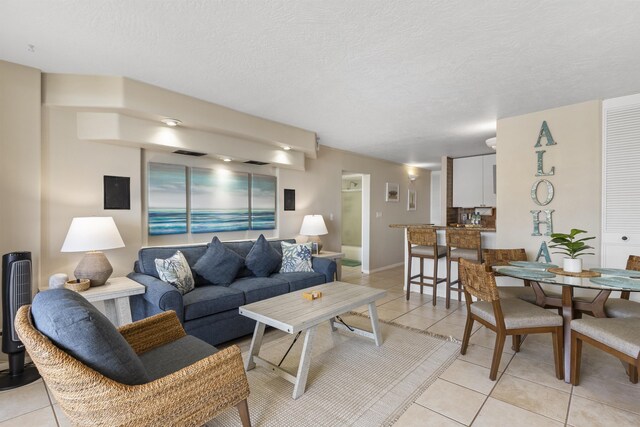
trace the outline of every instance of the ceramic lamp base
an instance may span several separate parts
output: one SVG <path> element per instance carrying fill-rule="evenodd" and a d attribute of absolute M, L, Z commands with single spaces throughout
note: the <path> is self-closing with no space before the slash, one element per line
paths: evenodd
<path fill-rule="evenodd" d="M 89 279 L 91 287 L 101 286 L 104 285 L 113 272 L 113 268 L 106 257 L 103 252 L 95 251 L 87 252 L 76 268 L 74 272 L 76 279 Z"/>
<path fill-rule="evenodd" d="M 317 236 L 308 236 L 308 242 L 315 243 L 316 243 L 318 248 L 318 252 L 319 254 L 322 249 L 323 245 L 321 240 L 319 236 L 315 235 Z"/>

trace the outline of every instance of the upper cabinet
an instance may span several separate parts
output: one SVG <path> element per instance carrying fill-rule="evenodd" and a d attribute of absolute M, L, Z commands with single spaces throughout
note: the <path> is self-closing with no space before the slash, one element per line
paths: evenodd
<path fill-rule="evenodd" d="M 494 207 L 496 203 L 496 154 L 455 159 L 453 161 L 453 207 Z"/>

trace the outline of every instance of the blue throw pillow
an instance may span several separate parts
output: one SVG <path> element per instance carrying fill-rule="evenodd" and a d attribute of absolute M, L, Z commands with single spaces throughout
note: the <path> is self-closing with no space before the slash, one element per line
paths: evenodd
<path fill-rule="evenodd" d="M 241 256 L 229 249 L 216 237 L 214 237 L 206 252 L 195 264 L 192 269 L 202 277 L 211 283 L 218 285 L 228 285 L 232 283 L 241 267 L 244 265 L 244 260 Z"/>
<path fill-rule="evenodd" d="M 281 243 L 283 255 L 281 268 L 279 272 L 281 273 L 296 272 L 313 272 L 312 263 L 312 252 L 311 254 L 312 243 L 292 244 L 282 241 Z"/>
<path fill-rule="evenodd" d="M 270 274 L 279 269 L 282 259 L 281 255 L 273 248 L 262 234 L 253 245 L 245 260 L 245 264 L 253 273 L 256 277 L 268 277 Z"/>
<path fill-rule="evenodd" d="M 67 289 L 51 289 L 39 293 L 35 296 L 31 309 L 34 325 L 39 331 L 50 339 L 54 344 L 73 357 L 105 376 L 120 383 L 131 385 L 143 384 L 150 381 L 146 371 L 140 359 L 129 344 L 110 321 L 90 303 L 78 293 Z"/>

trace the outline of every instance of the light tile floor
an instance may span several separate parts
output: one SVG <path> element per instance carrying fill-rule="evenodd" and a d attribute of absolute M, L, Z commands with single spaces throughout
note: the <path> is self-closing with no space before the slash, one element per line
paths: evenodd
<path fill-rule="evenodd" d="M 573 387 L 555 378 L 550 335 L 530 336 L 524 341 L 520 352 L 516 354 L 506 345 L 502 358 L 497 381 L 490 381 L 488 377 L 495 335 L 483 327 L 476 327 L 467 354 L 458 358 L 410 407 L 396 423 L 396 427 L 433 425 L 438 426 L 574 426 L 640 426 L 640 385 L 630 384 L 618 359 L 584 345 L 582 379 L 579 387 Z M 368 275 L 361 274 L 358 267 L 343 267 L 343 281 L 386 289 L 389 295 L 378 302 L 380 318 L 408 326 L 461 339 L 466 315 L 464 304 L 455 301 L 449 310 L 444 309 L 444 300 L 439 297 L 434 308 L 431 296 L 412 292 L 410 301 L 406 301 L 402 289 L 403 271 L 400 267 Z M 0 427 L 15 426 L 65 426 L 70 425 L 41 380 L 34 384 L 10 391 L 0 392 Z M 266 340 L 276 339 L 284 334 L 276 330 L 270 330 L 265 335 Z M 236 341 L 243 351 L 248 349 L 250 338 L 246 337 Z M 358 310 L 366 312 L 366 306 Z"/>

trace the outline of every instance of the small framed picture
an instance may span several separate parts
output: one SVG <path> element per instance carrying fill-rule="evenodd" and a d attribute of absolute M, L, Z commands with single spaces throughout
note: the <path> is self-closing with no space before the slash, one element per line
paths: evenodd
<path fill-rule="evenodd" d="M 395 183 L 391 183 L 387 182 L 386 185 L 386 192 L 385 201 L 388 202 L 399 202 L 399 185 Z"/>
<path fill-rule="evenodd" d="M 416 198 L 416 191 L 412 189 L 408 189 L 407 204 L 407 210 L 410 211 L 415 211 L 417 203 Z"/>

